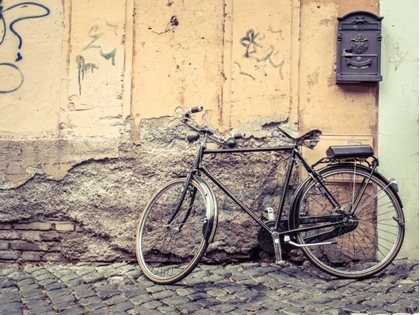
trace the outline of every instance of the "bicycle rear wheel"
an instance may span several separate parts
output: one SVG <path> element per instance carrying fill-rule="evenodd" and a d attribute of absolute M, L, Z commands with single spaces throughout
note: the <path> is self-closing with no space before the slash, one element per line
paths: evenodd
<path fill-rule="evenodd" d="M 344 223 L 331 227 L 297 233 L 296 238 L 298 243 L 306 245 L 317 242 L 336 241 L 336 244 L 310 246 L 302 248 L 303 252 L 312 263 L 322 270 L 332 275 L 343 278 L 362 278 L 370 276 L 386 268 L 393 260 L 400 250 L 404 236 L 404 215 L 398 197 L 384 178 L 375 172 L 371 177 L 371 170 L 365 167 L 351 164 L 333 166 L 320 171 L 325 186 L 341 206 L 335 210 L 327 197 L 320 184 L 313 180 L 304 185 L 298 199 L 294 204 L 289 221 L 290 229 L 309 227 L 328 223 L 314 223 L 306 219 L 310 216 L 330 216 L 335 214 L 341 222 L 344 218 Z"/>
<path fill-rule="evenodd" d="M 194 180 L 190 182 L 184 195 L 184 189 L 186 182 L 186 178 L 179 178 L 169 182 L 152 197 L 141 216 L 137 230 L 136 245 L 136 254 L 138 262 L 145 276 L 152 281 L 159 284 L 172 284 L 184 278 L 195 268 L 205 253 L 208 246 L 208 242 L 203 235 L 206 229 L 208 221 L 207 215 L 208 203 L 205 192 L 201 185 Z M 178 211 L 177 206 L 181 202 Z"/>

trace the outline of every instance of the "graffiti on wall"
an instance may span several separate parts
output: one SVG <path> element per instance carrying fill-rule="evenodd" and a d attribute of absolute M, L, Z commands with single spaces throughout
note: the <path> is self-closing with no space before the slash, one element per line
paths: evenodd
<path fill-rule="evenodd" d="M 394 70 L 396 71 L 407 54 L 407 52 L 400 49 L 400 44 L 394 40 L 391 36 L 387 35 L 385 38 L 385 45 L 386 49 L 390 56 L 388 60 L 390 64 L 394 64 Z"/>
<path fill-rule="evenodd" d="M 92 49 L 98 49 L 99 53 L 103 57 L 107 60 L 111 60 L 112 65 L 115 65 L 115 57 L 117 50 L 117 48 L 115 48 L 111 51 L 107 53 L 103 51 L 103 49 L 101 45 L 99 45 L 98 40 L 104 36 L 105 32 L 101 31 L 99 25 L 93 25 L 88 33 L 88 37 L 92 39 L 90 43 L 83 48 L 83 50 Z M 105 25 L 112 29 L 111 30 L 107 29 L 107 33 L 111 32 L 116 36 L 118 36 L 117 30 L 118 26 L 112 24 L 107 21 L 105 21 Z"/>
<path fill-rule="evenodd" d="M 268 75 L 267 70 L 269 68 L 277 69 L 279 76 L 283 80 L 282 68 L 284 64 L 284 60 L 280 61 L 278 59 L 280 52 L 277 47 L 266 38 L 266 35 L 253 29 L 249 29 L 246 33 L 245 36 L 240 39 L 240 43 L 244 48 L 242 57 L 249 61 L 252 61 L 253 70 L 245 69 L 241 62 L 235 62 L 239 69 L 241 75 L 244 75 L 254 80 L 257 73 L 263 73 L 265 77 Z M 269 27 L 269 32 L 273 34 L 277 33 L 281 33 L 281 31 L 276 31 Z"/>
<path fill-rule="evenodd" d="M 45 5 L 34 2 L 20 2 L 20 3 L 12 5 L 8 7 L 2 7 L 2 11 L 0 14 L 0 46 L 4 44 L 6 40 L 11 40 L 16 39 L 17 43 L 16 48 L 16 54 L 14 60 L 0 60 L 0 77 L 5 77 L 9 80 L 0 80 L 0 94 L 4 94 L 13 92 L 19 89 L 24 84 L 24 76 L 17 63 L 23 59 L 23 54 L 22 49 L 24 42 L 24 35 L 16 30 L 15 26 L 25 20 L 42 18 L 47 16 L 50 14 L 50 10 Z M 8 18 L 9 12 L 13 12 L 14 18 Z M 3 2 L 0 0 L 0 8 Z"/>
<path fill-rule="evenodd" d="M 115 66 L 115 57 L 117 52 L 117 48 L 112 47 L 109 51 L 104 50 L 103 45 L 100 39 L 105 39 L 106 36 L 118 36 L 117 29 L 118 31 L 118 26 L 108 22 L 109 21 L 105 21 L 105 27 L 103 26 L 95 25 L 91 27 L 87 35 L 90 39 L 89 43 L 83 47 L 83 51 L 95 49 L 99 52 L 99 55 L 107 60 L 110 60 L 112 65 Z M 92 72 L 96 69 L 100 69 L 98 63 L 86 62 L 85 57 L 79 54 L 76 58 L 77 67 L 78 71 L 78 75 L 79 95 L 81 95 L 82 87 L 82 82 L 86 73 L 89 71 Z"/>

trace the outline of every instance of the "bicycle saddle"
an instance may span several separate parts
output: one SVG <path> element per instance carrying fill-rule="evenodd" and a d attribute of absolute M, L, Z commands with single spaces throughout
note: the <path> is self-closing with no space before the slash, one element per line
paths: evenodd
<path fill-rule="evenodd" d="M 308 131 L 303 133 L 295 131 L 282 127 L 278 127 L 279 130 L 287 137 L 296 141 L 302 141 L 311 139 L 315 137 L 319 137 L 322 133 L 321 130 L 315 129 Z"/>

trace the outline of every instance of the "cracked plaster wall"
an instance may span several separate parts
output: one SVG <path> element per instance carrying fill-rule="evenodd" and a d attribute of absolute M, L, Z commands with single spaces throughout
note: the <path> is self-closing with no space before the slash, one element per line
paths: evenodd
<path fill-rule="evenodd" d="M 0 48 L 0 194 L 2 200 L 0 223 L 23 223 L 63 220 L 72 222 L 86 233 L 74 236 L 63 248 L 74 250 L 65 256 L 80 260 L 109 260 L 134 259 L 134 239 L 136 223 L 142 209 L 153 192 L 171 176 L 184 172 L 192 162 L 194 149 L 185 142 L 186 131 L 175 118 L 191 106 L 204 105 L 205 112 L 196 116 L 199 123 L 209 123 L 221 133 L 244 132 L 251 136 L 243 143 L 251 145 L 278 144 L 271 136 L 273 125 L 285 124 L 294 129 L 318 128 L 338 134 L 376 134 L 376 89 L 353 87 L 342 89 L 332 83 L 335 54 L 335 20 L 354 8 L 377 12 L 377 1 L 329 1 L 291 0 L 252 2 L 229 0 L 215 2 L 130 0 L 118 2 L 107 0 L 41 0 L 28 4 L 4 4 L 3 15 L 6 26 Z M 230 160 L 211 159 L 210 167 L 257 212 L 277 201 L 272 195 L 284 188 L 278 177 L 284 173 L 284 156 L 267 155 L 235 156 Z M 208 259 L 217 260 L 227 256 L 235 259 L 250 257 L 257 246 L 256 237 L 257 227 L 228 201 L 222 199 L 221 225 Z M 241 167 L 229 176 L 226 170 L 234 161 Z"/>

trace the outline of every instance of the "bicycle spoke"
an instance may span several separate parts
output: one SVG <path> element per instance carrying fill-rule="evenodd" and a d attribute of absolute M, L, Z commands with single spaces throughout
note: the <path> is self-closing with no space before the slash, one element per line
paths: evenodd
<path fill-rule="evenodd" d="M 192 183 L 190 188 L 194 193 L 187 191 L 185 195 L 181 193 L 185 186 L 185 179 L 176 179 L 169 183 L 159 192 L 154 197 L 146 209 L 140 221 L 137 242 L 137 255 L 140 266 L 147 277 L 154 282 L 169 284 L 178 281 L 191 272 L 204 254 L 208 244 L 203 235 L 202 228 L 207 219 L 207 205 L 204 193 L 198 185 Z M 185 196 L 180 204 L 180 198 Z"/>
<path fill-rule="evenodd" d="M 325 170 L 322 174 L 325 186 L 340 206 L 338 210 L 333 208 L 314 180 L 304 187 L 305 191 L 300 196 L 298 207 L 292 210 L 291 228 L 298 229 L 301 223 L 300 216 L 322 215 L 329 215 L 335 212 L 343 216 L 343 222 L 331 229 L 314 230 L 298 233 L 297 241 L 302 244 L 313 240 L 312 235 L 323 235 L 332 237 L 338 242 L 334 244 L 306 247 L 302 248 L 307 257 L 319 268 L 331 274 L 342 277 L 351 278 L 364 277 L 377 272 L 386 267 L 396 255 L 401 245 L 403 234 L 402 227 L 395 218 L 403 218 L 402 211 L 389 185 L 370 171 L 356 166 L 344 166 Z M 315 221 L 311 221 L 311 227 L 316 227 Z"/>

